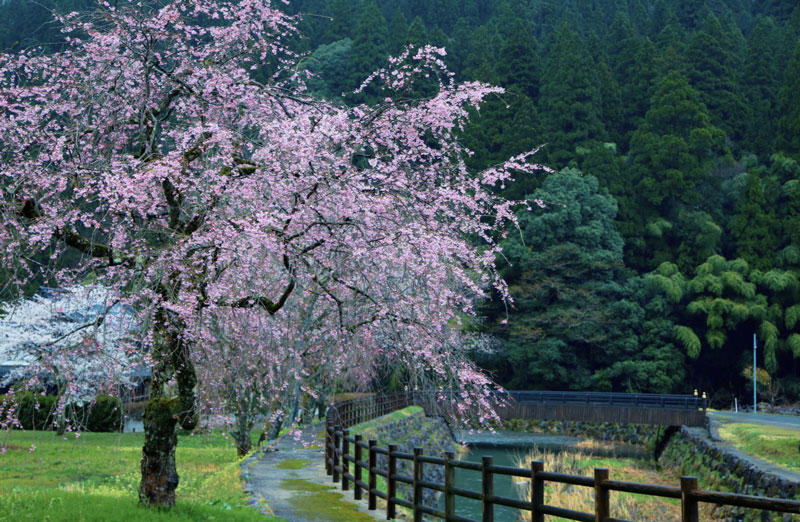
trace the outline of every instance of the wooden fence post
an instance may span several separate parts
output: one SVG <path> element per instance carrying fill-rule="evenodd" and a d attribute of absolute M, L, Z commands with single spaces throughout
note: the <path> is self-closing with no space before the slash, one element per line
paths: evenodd
<path fill-rule="evenodd" d="M 595 518 L 596 522 L 603 522 L 610 517 L 610 498 L 609 491 L 603 483 L 609 479 L 609 470 L 606 468 L 595 468 L 594 472 L 595 492 Z"/>
<path fill-rule="evenodd" d="M 332 453 L 333 443 L 333 426 L 329 420 L 329 414 L 326 418 L 326 423 L 325 427 L 326 431 L 325 442 L 325 462 L 326 472 L 328 476 L 333 475 L 332 465 L 332 461 L 333 457 Z"/>
<path fill-rule="evenodd" d="M 388 447 L 387 491 L 387 521 L 396 518 L 396 507 L 393 499 L 396 497 L 397 491 L 397 484 L 395 476 L 397 473 L 397 460 L 395 454 L 397 450 L 397 446 L 391 443 Z"/>
<path fill-rule="evenodd" d="M 340 454 L 341 430 L 341 426 L 336 425 L 334 429 L 334 437 L 333 460 L 333 483 L 339 482 L 340 477 L 339 472 L 340 460 L 339 458 Z"/>
<path fill-rule="evenodd" d="M 362 496 L 362 489 L 359 483 L 362 479 L 362 466 L 361 464 L 363 456 L 361 442 L 362 444 L 362 435 L 358 433 L 355 437 L 355 455 L 354 478 L 355 476 L 354 485 L 354 498 L 357 500 L 361 500 Z"/>
<path fill-rule="evenodd" d="M 445 459 L 444 478 L 445 486 L 445 497 L 444 501 L 445 507 L 446 520 L 450 520 L 455 514 L 455 496 L 452 491 L 455 484 L 455 469 L 452 462 L 455 458 L 454 452 L 445 452 Z"/>
<path fill-rule="evenodd" d="M 342 491 L 349 491 L 349 481 L 346 475 L 349 474 L 350 464 L 348 459 L 349 453 L 349 443 L 348 439 L 349 435 L 349 430 L 345 429 L 342 434 L 342 460 L 341 458 L 342 466 Z"/>
<path fill-rule="evenodd" d="M 483 522 L 494 522 L 494 506 L 492 501 L 494 496 L 493 489 L 493 474 L 490 469 L 493 464 L 493 458 L 485 456 L 486 457 L 482 457 L 482 496 L 483 500 L 482 519 Z"/>
<path fill-rule="evenodd" d="M 375 469 L 377 465 L 377 455 L 375 449 L 378 442 L 374 439 L 370 439 L 368 443 L 369 448 L 368 463 L 368 510 L 375 510 L 377 506 L 376 505 L 377 498 L 375 492 L 377 486 Z"/>
<path fill-rule="evenodd" d="M 413 462 L 413 518 L 414 522 L 422 522 L 422 512 L 419 508 L 423 505 L 422 496 L 423 489 L 419 482 L 423 480 L 423 463 L 418 459 L 423 453 L 423 449 L 418 447 L 413 449 L 413 453 L 414 457 Z"/>
<path fill-rule="evenodd" d="M 544 504 L 544 480 L 538 477 L 537 474 L 544 471 L 544 463 L 541 461 L 531 461 L 531 485 L 532 519 L 531 517 L 532 522 L 544 522 L 544 513 L 540 510 Z"/>
<path fill-rule="evenodd" d="M 681 500 L 682 522 L 699 522 L 698 502 L 693 496 L 693 492 L 697 490 L 697 477 L 681 476 Z"/>

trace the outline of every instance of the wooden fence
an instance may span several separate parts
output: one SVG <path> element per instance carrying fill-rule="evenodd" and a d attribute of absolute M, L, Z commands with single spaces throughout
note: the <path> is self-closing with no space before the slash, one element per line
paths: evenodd
<path fill-rule="evenodd" d="M 546 515 L 556 516 L 571 520 L 618 522 L 623 520 L 612 516 L 610 509 L 610 492 L 615 491 L 681 500 L 681 520 L 685 522 L 699 522 L 699 503 L 707 503 L 783 513 L 800 514 L 800 501 L 699 490 L 696 477 L 682 476 L 679 487 L 610 480 L 608 468 L 596 468 L 593 477 L 563 474 L 545 471 L 543 462 L 532 461 L 529 469 L 494 465 L 492 457 L 483 457 L 481 462 L 455 460 L 454 453 L 446 453 L 443 457 L 425 456 L 421 448 L 415 448 L 412 453 L 399 452 L 396 445 L 378 446 L 376 440 L 363 441 L 361 434 L 352 436 L 343 426 L 350 426 L 415 403 L 413 394 L 397 394 L 389 397 L 361 399 L 339 403 L 329 409 L 329 418 L 326 428 L 325 468 L 335 482 L 341 482 L 342 491 L 353 490 L 354 499 L 360 500 L 366 493 L 370 510 L 377 509 L 377 498 L 385 500 L 387 520 L 395 518 L 398 505 L 410 509 L 416 522 L 426 515 L 449 521 L 472 522 L 466 518 L 456 515 L 456 498 L 474 499 L 482 503 L 482 522 L 494 522 L 494 506 L 506 506 L 529 512 L 533 522 L 543 522 Z M 587 513 L 544 504 L 544 493 L 546 481 L 592 488 L 595 494 L 595 513 Z M 529 480 L 531 495 L 530 502 L 494 494 L 494 479 L 496 475 L 505 475 Z M 481 492 L 462 489 L 455 486 L 455 469 L 481 472 Z M 438 491 L 443 497 L 443 510 L 423 505 L 423 489 Z M 444 468 L 444 484 L 424 480 L 424 466 L 440 466 Z M 413 493 L 410 499 L 400 498 L 397 493 L 398 484 L 410 484 Z M 398 474 L 398 461 L 412 462 L 412 476 Z M 385 490 L 377 488 L 377 479 L 380 475 L 386 482 Z M 385 456 L 386 466 L 378 467 L 378 455 Z"/>

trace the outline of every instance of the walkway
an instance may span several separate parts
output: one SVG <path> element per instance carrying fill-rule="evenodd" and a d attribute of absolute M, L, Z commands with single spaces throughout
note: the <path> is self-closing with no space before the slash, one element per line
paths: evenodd
<path fill-rule="evenodd" d="M 290 437 L 284 437 L 272 446 L 259 452 L 243 464 L 243 476 L 246 481 L 246 488 L 253 497 L 250 502 L 267 514 L 282 518 L 290 522 L 351 522 L 385 520 L 385 515 L 380 510 L 369 512 L 366 508 L 366 502 L 356 503 L 352 498 L 352 491 L 342 492 L 340 483 L 333 484 L 324 467 L 324 441 L 321 430 L 324 424 L 318 424 L 305 431 L 301 439 L 297 441 Z"/>
<path fill-rule="evenodd" d="M 742 461 L 746 462 L 760 470 L 778 477 L 788 482 L 800 485 L 800 474 L 768 462 L 752 455 L 747 454 L 720 438 L 718 431 L 718 425 L 720 421 L 727 422 L 734 422 L 775 426 L 788 429 L 798 430 L 798 438 L 800 438 L 800 417 L 784 415 L 754 413 L 712 412 L 708 412 L 710 419 L 710 435 L 715 444 Z M 706 431 L 695 428 L 691 430 L 707 438 Z"/>
<path fill-rule="evenodd" d="M 791 415 L 739 412 L 741 413 L 715 411 L 713 412 L 709 411 L 708 415 L 718 419 L 724 419 L 736 422 L 767 425 L 791 429 L 800 430 L 800 416 Z"/>

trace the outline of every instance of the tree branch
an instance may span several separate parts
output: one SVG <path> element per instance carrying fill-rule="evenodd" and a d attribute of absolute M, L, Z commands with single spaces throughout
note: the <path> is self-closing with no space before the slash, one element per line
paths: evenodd
<path fill-rule="evenodd" d="M 235 302 L 230 306 L 234 308 L 252 308 L 256 306 L 261 306 L 271 315 L 273 315 L 279 311 L 284 305 L 291 294 L 295 286 L 295 281 L 293 277 L 276 303 L 265 297 L 249 297 L 243 298 Z"/>

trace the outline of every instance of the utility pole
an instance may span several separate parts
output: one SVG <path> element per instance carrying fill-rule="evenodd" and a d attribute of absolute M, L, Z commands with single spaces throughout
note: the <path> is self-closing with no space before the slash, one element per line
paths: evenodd
<path fill-rule="evenodd" d="M 756 335 L 754 332 L 753 337 L 753 412 L 756 413 L 757 405 L 757 398 L 756 394 L 757 388 L 757 379 L 756 352 L 757 346 L 756 339 Z"/>

